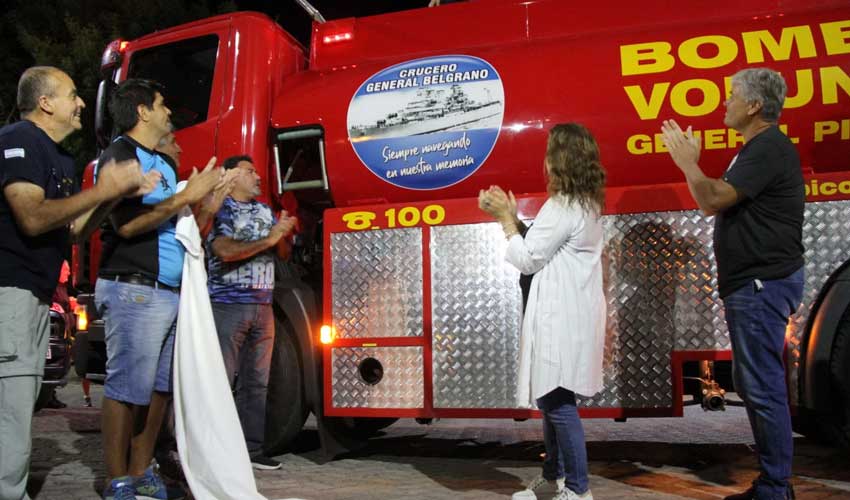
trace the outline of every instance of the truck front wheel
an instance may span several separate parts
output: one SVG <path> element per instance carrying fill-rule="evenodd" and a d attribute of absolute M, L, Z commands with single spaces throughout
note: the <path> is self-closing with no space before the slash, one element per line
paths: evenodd
<path fill-rule="evenodd" d="M 302 429 L 307 417 L 308 413 L 303 387 L 303 374 L 301 358 L 298 353 L 298 346 L 293 332 L 286 320 L 276 319 L 275 347 L 272 358 L 267 400 L 265 442 L 266 452 L 270 455 L 276 455 L 285 452 L 295 437 Z"/>
<path fill-rule="evenodd" d="M 344 418 L 344 424 L 350 434 L 355 437 L 363 439 L 373 436 L 379 431 L 395 423 L 399 419 L 390 417 L 386 418 L 377 418 L 357 417 L 355 418 Z"/>

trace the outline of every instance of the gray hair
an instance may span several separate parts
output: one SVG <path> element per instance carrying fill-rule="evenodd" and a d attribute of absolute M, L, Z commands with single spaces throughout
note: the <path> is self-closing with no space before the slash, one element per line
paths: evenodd
<path fill-rule="evenodd" d="M 739 86 L 742 99 L 749 103 L 758 102 L 762 104 L 760 115 L 763 120 L 770 122 L 775 122 L 779 119 L 787 92 L 787 86 L 783 77 L 776 71 L 766 68 L 749 68 L 737 72 L 732 78 L 732 84 Z"/>
<path fill-rule="evenodd" d="M 56 83 L 54 76 L 57 72 L 62 72 L 58 68 L 47 66 L 35 66 L 27 69 L 21 76 L 18 83 L 17 96 L 17 106 L 21 114 L 25 115 L 35 110 L 38 106 L 38 101 L 41 96 L 47 96 L 52 97 L 55 91 Z"/>

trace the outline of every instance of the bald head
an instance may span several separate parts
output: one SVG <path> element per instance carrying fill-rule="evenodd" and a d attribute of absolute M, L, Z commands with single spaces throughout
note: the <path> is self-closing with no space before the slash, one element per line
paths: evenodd
<path fill-rule="evenodd" d="M 81 128 L 81 114 L 85 104 L 78 94 L 74 83 L 68 74 L 54 67 L 38 66 L 27 69 L 20 78 L 18 87 L 17 104 L 21 113 L 21 117 L 34 123 L 43 130 L 56 142 L 60 142 L 72 132 Z"/>
<path fill-rule="evenodd" d="M 27 69 L 22 75 L 18 83 L 17 102 L 17 106 L 22 115 L 27 115 L 36 109 L 39 105 L 38 101 L 41 96 L 54 96 L 59 75 L 65 75 L 65 73 L 57 68 L 48 66 L 36 66 Z"/>

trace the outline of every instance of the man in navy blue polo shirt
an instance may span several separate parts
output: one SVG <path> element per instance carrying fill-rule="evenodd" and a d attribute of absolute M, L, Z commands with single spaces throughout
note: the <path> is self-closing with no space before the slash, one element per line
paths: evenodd
<path fill-rule="evenodd" d="M 108 482 L 103 498 L 133 498 L 137 495 L 152 498 L 166 498 L 165 485 L 150 465 L 156 440 L 171 393 L 171 368 L 184 250 L 175 237 L 176 217 L 179 211 L 202 200 L 222 180 L 222 168 L 214 168 L 215 158 L 211 158 L 205 170 L 190 178 L 184 190 L 177 192 L 178 173 L 165 157 L 155 150 L 161 139 L 171 131 L 170 111 L 165 105 L 161 85 L 150 80 L 128 79 L 117 87 L 110 101 L 110 112 L 119 135 L 103 153 L 98 163 L 131 159 L 138 160 L 144 172 L 158 171 L 162 178 L 156 188 L 146 195 L 122 200 L 112 211 L 102 234 L 103 249 L 96 289 L 96 302 L 104 317 L 107 361 L 103 408 L 103 436 Z"/>
<path fill-rule="evenodd" d="M 101 183 L 94 188 L 80 193 L 75 180 L 74 159 L 58 144 L 81 126 L 80 113 L 84 106 L 70 77 L 59 69 L 51 67 L 33 67 L 25 71 L 19 81 L 17 103 L 23 120 L 0 129 L 0 292 L 0 499 L 29 499 L 25 491 L 31 446 L 31 419 L 35 400 L 40 387 L 49 335 L 49 306 L 71 238 L 85 239 L 121 196 L 140 193 L 145 180 L 137 161 L 104 164 Z M 148 190 L 159 179 L 153 174 L 147 184 Z"/>

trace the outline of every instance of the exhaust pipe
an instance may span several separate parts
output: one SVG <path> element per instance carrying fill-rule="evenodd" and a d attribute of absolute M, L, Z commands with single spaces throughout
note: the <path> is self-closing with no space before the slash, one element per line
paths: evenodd
<path fill-rule="evenodd" d="M 704 360 L 700 361 L 701 385 L 701 390 L 702 396 L 701 405 L 704 411 L 725 411 L 726 407 L 725 390 L 721 388 L 719 384 L 713 379 L 713 362 Z"/>

